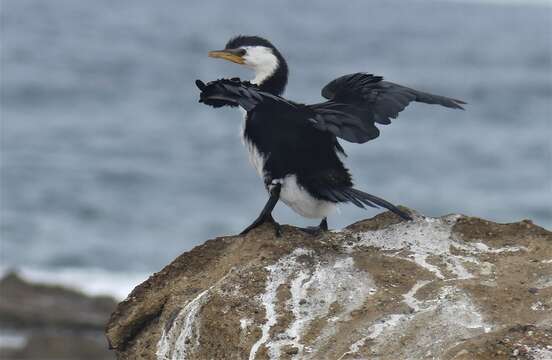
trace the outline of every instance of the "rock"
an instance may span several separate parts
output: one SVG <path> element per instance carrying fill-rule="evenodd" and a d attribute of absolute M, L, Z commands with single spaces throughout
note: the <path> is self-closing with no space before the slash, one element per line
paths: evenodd
<path fill-rule="evenodd" d="M 44 360 L 48 359 L 55 360 L 65 359 L 92 360 L 111 360 L 115 358 L 101 341 L 104 340 L 96 336 L 67 333 L 51 333 L 35 332 L 31 334 L 23 347 L 19 349 L 3 349 L 0 353 L 2 359 L 23 359 Z"/>
<path fill-rule="evenodd" d="M 1 343 L 0 354 L 3 359 L 92 359 L 96 360 L 113 359 L 113 353 L 108 350 L 107 343 L 103 335 L 105 326 L 111 312 L 115 309 L 116 303 L 114 299 L 101 296 L 91 297 L 74 290 L 68 289 L 58 286 L 30 283 L 21 279 L 16 273 L 12 272 L 0 280 L 0 329 L 3 338 Z"/>
<path fill-rule="evenodd" d="M 416 215 L 413 222 L 403 222 L 390 213 L 383 213 L 372 219 L 359 222 L 344 229 L 313 237 L 293 227 L 283 226 L 283 237 L 275 238 L 272 226 L 264 225 L 245 236 L 221 237 L 207 242 L 180 256 L 162 270 L 134 289 L 127 299 L 118 305 L 107 327 L 107 338 L 119 359 L 448 359 L 506 359 L 516 351 L 527 358 L 547 358 L 552 352 L 552 311 L 552 233 L 527 221 L 510 224 L 499 224 L 480 219 L 458 215 L 430 218 Z"/>
<path fill-rule="evenodd" d="M 19 328 L 57 328 L 77 330 L 100 330 L 104 328 L 106 320 L 117 304 L 112 298 L 103 296 L 91 297 L 74 290 L 58 286 L 30 283 L 20 278 L 16 273 L 12 272 L 0 280 L 0 327 Z"/>

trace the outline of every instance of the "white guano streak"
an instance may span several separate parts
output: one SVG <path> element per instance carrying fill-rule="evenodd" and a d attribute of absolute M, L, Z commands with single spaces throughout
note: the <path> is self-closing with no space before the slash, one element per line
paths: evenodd
<path fill-rule="evenodd" d="M 158 343 L 156 355 L 159 360 L 166 360 L 171 359 L 176 360 L 183 359 L 187 359 L 189 344 L 186 344 L 187 340 L 192 337 L 194 329 L 193 326 L 200 309 L 207 299 L 206 295 L 212 289 L 210 288 L 200 293 L 185 306 L 178 314 L 171 327 L 167 333 L 163 330 L 161 338 Z M 198 345 L 198 340 L 196 337 L 196 345 Z M 182 325 L 178 326 L 180 322 Z"/>
<path fill-rule="evenodd" d="M 304 359 L 308 351 L 305 347 L 302 338 L 303 334 L 316 319 L 323 319 L 329 316 L 332 304 L 337 303 L 341 305 L 341 309 L 330 318 L 322 329 L 317 341 L 323 342 L 327 338 L 332 336 L 336 330 L 335 320 L 345 321 L 350 318 L 351 312 L 362 306 L 368 296 L 372 295 L 377 291 L 374 280 L 369 274 L 356 268 L 353 258 L 348 256 L 331 259 L 318 259 L 312 250 L 299 248 L 276 263 L 267 267 L 268 273 L 264 292 L 260 298 L 262 304 L 265 309 L 265 322 L 261 327 L 261 337 L 253 346 L 250 351 L 249 360 L 254 359 L 263 344 L 267 349 L 267 355 L 272 360 L 280 359 L 284 348 L 296 348 L 298 352 L 290 358 L 295 359 Z M 293 312 L 293 319 L 287 328 L 277 334 L 271 334 L 271 330 L 276 323 L 279 315 L 277 308 L 278 304 L 277 292 L 279 287 L 284 284 L 289 284 L 291 296 L 284 304 L 286 310 Z M 303 254 L 312 258 L 315 263 L 307 267 L 296 259 Z M 324 298 L 324 302 L 314 300 Z"/>
<path fill-rule="evenodd" d="M 214 284 L 200 293 L 193 299 L 188 302 L 178 313 L 174 320 L 170 329 L 163 329 L 160 339 L 157 344 L 157 348 L 156 355 L 158 360 L 186 360 L 191 350 L 199 346 L 199 327 L 200 323 L 198 319 L 198 316 L 204 304 L 210 299 L 211 293 L 216 286 L 224 281 L 232 271 L 226 274 Z"/>
<path fill-rule="evenodd" d="M 455 238 L 452 229 L 460 215 L 452 215 L 442 218 L 416 217 L 414 221 L 392 225 L 384 229 L 360 233 L 360 241 L 350 246 L 349 252 L 359 246 L 371 246 L 385 250 L 395 250 L 389 255 L 411 261 L 428 270 L 440 279 L 452 278 L 457 279 L 466 279 L 473 278 L 473 274 L 465 267 L 464 263 L 481 264 L 475 255 L 486 253 L 496 253 L 526 251 L 526 247 L 518 246 L 512 246 L 493 249 L 482 243 L 462 243 Z M 444 276 L 442 267 L 428 263 L 428 258 L 435 255 L 440 256 L 444 264 L 444 269 L 452 275 Z M 460 255 L 451 249 L 458 249 L 463 251 L 466 255 Z M 410 255 L 404 255 L 404 250 L 408 251 Z"/>

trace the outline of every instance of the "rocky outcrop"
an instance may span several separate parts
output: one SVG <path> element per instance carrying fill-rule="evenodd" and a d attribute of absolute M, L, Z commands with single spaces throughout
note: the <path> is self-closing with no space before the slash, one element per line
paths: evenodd
<path fill-rule="evenodd" d="M 103 335 L 103 330 L 111 312 L 115 309 L 116 303 L 112 298 L 101 296 L 91 297 L 77 291 L 57 286 L 29 283 L 12 271 L 0 280 L 0 359 L 75 359 L 106 360 L 116 358 L 108 350 L 107 344 Z"/>
<path fill-rule="evenodd" d="M 414 221 L 403 222 L 389 212 L 339 230 L 312 237 L 293 227 L 283 226 L 283 237 L 275 237 L 271 225 L 264 225 L 245 236 L 221 237 L 207 242 L 182 255 L 138 287 L 118 307 L 107 326 L 107 338 L 120 359 L 458 359 L 552 359 L 552 234 L 528 221 L 509 224 L 499 224 L 475 218 L 458 215 L 430 218 L 414 214 Z"/>

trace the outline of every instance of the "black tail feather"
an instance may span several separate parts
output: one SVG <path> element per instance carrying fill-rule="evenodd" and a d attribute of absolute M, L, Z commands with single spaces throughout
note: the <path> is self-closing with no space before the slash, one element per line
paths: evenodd
<path fill-rule="evenodd" d="M 375 196 L 353 188 L 349 188 L 346 192 L 350 196 L 367 205 L 373 207 L 378 207 L 374 205 L 380 206 L 389 210 L 396 214 L 405 220 L 412 220 L 412 217 L 392 204 L 382 199 Z M 351 201 L 357 206 L 356 202 Z"/>
<path fill-rule="evenodd" d="M 364 206 L 365 202 L 360 199 L 349 191 L 345 191 L 347 192 L 343 192 L 343 193 L 347 199 L 347 201 L 351 202 L 355 205 L 359 207 L 364 209 L 365 208 Z M 372 207 L 376 207 L 375 205 L 371 204 L 365 204 Z"/>
<path fill-rule="evenodd" d="M 364 200 L 353 192 L 354 189 L 348 187 L 346 188 L 337 188 L 321 187 L 316 190 L 323 198 L 333 202 L 339 203 L 344 202 L 350 202 L 359 207 L 365 209 L 364 205 L 367 205 L 371 207 L 377 208 L 377 206 L 373 204 L 368 201 Z"/>
<path fill-rule="evenodd" d="M 353 188 L 351 187 L 333 188 L 325 187 L 320 187 L 316 189 L 318 195 L 327 200 L 338 203 L 345 202 L 350 202 L 359 207 L 364 209 L 365 205 L 374 208 L 383 207 L 393 212 L 405 220 L 412 220 L 412 217 L 392 204 L 382 199 L 375 196 Z"/>

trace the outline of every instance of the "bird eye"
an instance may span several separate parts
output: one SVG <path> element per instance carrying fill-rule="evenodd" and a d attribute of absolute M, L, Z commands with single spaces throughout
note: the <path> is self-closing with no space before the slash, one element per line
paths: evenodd
<path fill-rule="evenodd" d="M 237 51 L 237 55 L 242 56 L 244 56 L 246 54 L 246 50 L 242 48 L 239 48 Z"/>

